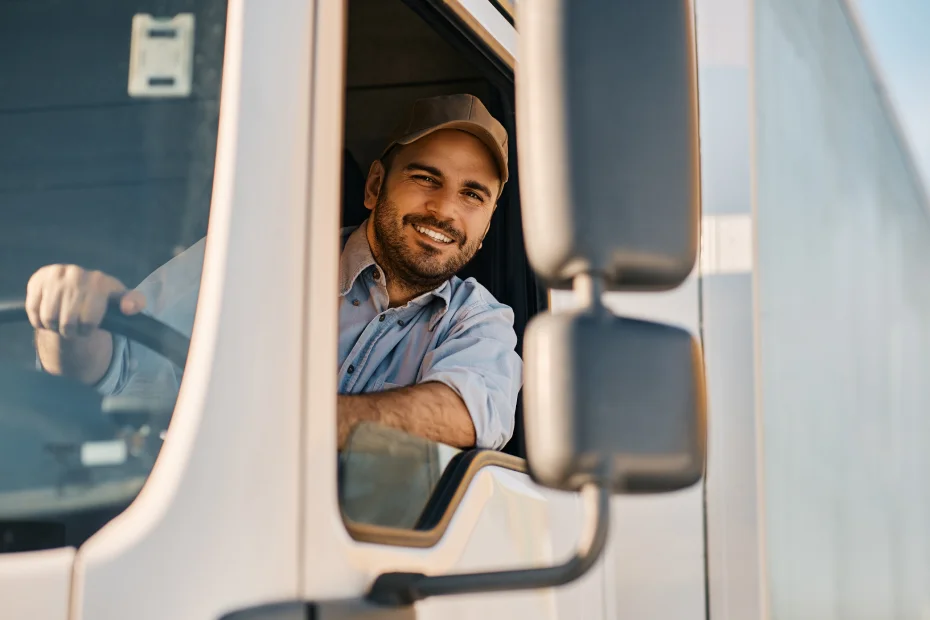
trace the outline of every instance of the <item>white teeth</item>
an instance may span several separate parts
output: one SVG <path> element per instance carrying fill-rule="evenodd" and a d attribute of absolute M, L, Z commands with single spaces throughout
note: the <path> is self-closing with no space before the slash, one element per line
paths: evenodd
<path fill-rule="evenodd" d="M 419 226 L 415 226 L 415 229 L 419 232 L 426 235 L 435 240 L 442 243 L 451 243 L 452 239 L 430 229 L 423 227 Z"/>

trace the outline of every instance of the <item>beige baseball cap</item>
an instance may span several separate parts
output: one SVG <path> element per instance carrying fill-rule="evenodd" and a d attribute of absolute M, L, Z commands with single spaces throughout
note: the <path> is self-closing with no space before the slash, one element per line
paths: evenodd
<path fill-rule="evenodd" d="M 407 145 L 440 129 L 456 129 L 472 134 L 483 142 L 491 152 L 497 162 L 501 175 L 501 189 L 508 179 L 508 135 L 502 124 L 493 117 L 477 97 L 466 94 L 439 96 L 417 100 L 411 108 L 407 116 L 394 131 L 393 138 L 381 154 L 382 159 L 395 145 Z"/>

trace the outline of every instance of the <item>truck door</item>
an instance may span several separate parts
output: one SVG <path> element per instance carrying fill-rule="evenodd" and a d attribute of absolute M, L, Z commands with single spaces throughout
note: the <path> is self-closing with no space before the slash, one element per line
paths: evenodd
<path fill-rule="evenodd" d="M 333 455 L 336 373 L 327 360 L 335 356 L 335 310 L 322 295 L 337 284 L 335 270 L 323 267 L 310 283 L 310 314 L 319 320 L 308 327 L 308 350 L 314 351 L 309 378 L 306 469 L 317 473 L 306 479 L 304 601 L 362 597 L 378 574 L 395 571 L 441 574 L 555 564 L 567 558 L 580 538 L 584 521 L 580 498 L 546 489 L 529 480 L 516 437 L 505 455 L 489 452 L 459 451 L 376 426 L 359 428 L 340 460 Z M 339 223 L 330 206 L 339 200 L 338 168 L 344 148 L 364 171 L 388 136 L 392 114 L 420 97 L 457 92 L 476 93 L 493 111 L 497 101 L 511 132 L 515 35 L 508 13 L 484 2 L 391 2 L 351 0 L 346 19 L 330 8 L 318 15 L 328 44 L 321 44 L 317 77 L 318 109 L 345 110 L 344 131 L 332 127 L 314 134 L 314 148 L 318 148 L 310 203 L 322 231 L 335 231 Z M 616 498 L 608 550 L 592 572 L 574 584 L 549 590 L 430 599 L 416 605 L 419 618 L 524 617 L 557 618 L 704 618 L 703 486 L 699 484 L 681 492 L 659 497 Z M 508 218 L 528 217 L 534 206 L 521 203 L 516 181 L 502 199 L 491 225 L 501 244 L 479 254 L 469 272 L 526 321 L 546 305 L 529 306 L 513 253 L 525 259 L 522 238 L 508 239 Z M 610 294 L 608 302 L 619 313 L 674 323 L 698 335 L 696 279 L 692 278 L 679 290 L 662 294 Z M 311 253 L 320 252 L 315 265 L 338 253 L 334 232 L 311 240 Z M 345 204 L 342 224 L 358 225 L 367 212 L 357 215 Z M 512 275 L 506 285 L 495 288 L 495 271 Z M 563 307 L 572 296 L 555 294 L 553 304 Z M 347 43 L 340 44 L 342 18 L 347 20 Z M 514 140 L 511 162 L 520 161 Z M 331 68 L 347 66 L 345 77 Z M 346 60 L 335 53 L 346 47 Z"/>

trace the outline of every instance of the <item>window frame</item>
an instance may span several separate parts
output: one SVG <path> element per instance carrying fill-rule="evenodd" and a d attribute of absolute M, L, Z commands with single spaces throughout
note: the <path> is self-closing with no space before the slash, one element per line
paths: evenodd
<path fill-rule="evenodd" d="M 409 7 L 460 54 L 474 63 L 499 95 L 505 117 L 500 120 L 512 137 L 510 143 L 511 179 L 505 192 L 510 192 L 510 199 L 520 205 L 518 181 L 514 116 L 514 69 L 515 59 L 467 7 L 475 3 L 461 0 L 401 0 Z M 435 546 L 443 537 L 472 481 L 484 468 L 497 467 L 523 474 L 528 473 L 525 458 L 499 451 L 482 449 L 472 449 L 457 454 L 446 467 L 421 514 L 414 529 L 403 529 L 357 522 L 345 517 L 340 504 L 339 512 L 346 530 L 354 541 L 408 548 L 427 548 Z M 518 453 L 524 453 L 522 423 L 518 420 L 514 434 Z M 497 12 L 500 8 L 496 2 L 487 0 L 487 6 Z M 543 298 L 537 311 L 543 311 L 549 306 Z"/>

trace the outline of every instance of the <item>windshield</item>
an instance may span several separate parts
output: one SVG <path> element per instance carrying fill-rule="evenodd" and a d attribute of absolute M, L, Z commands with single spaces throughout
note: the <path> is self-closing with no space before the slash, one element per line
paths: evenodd
<path fill-rule="evenodd" d="M 0 207 L 0 494 L 0 553 L 80 544 L 132 501 L 145 481 L 164 439 L 183 369 L 183 350 L 190 335 L 202 263 L 196 260 L 209 217 L 217 137 L 226 12 L 225 0 L 146 0 L 119 2 L 96 0 L 33 0 L 0 4 Z M 131 329 L 103 331 L 93 327 L 107 308 L 138 287 L 147 301 Z M 159 306 L 158 278 L 149 275 L 170 260 L 188 287 L 189 308 L 172 313 Z M 143 382 L 126 379 L 139 368 L 153 369 Z"/>

